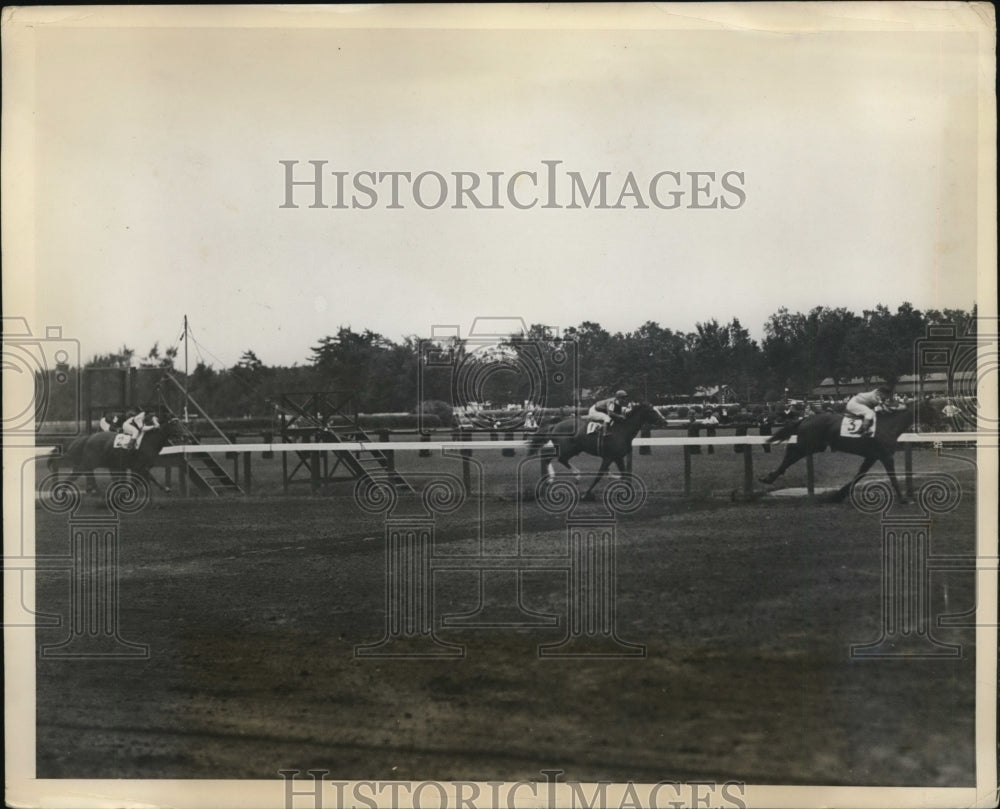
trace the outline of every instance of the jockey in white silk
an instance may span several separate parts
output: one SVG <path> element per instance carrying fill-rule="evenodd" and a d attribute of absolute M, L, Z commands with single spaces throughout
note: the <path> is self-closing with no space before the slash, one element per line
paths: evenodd
<path fill-rule="evenodd" d="M 159 420 L 155 414 L 146 412 L 146 409 L 143 410 L 131 417 L 125 420 L 122 426 L 122 432 L 129 436 L 134 447 L 138 448 L 141 443 L 143 435 L 150 430 L 160 427 Z"/>
<path fill-rule="evenodd" d="M 887 386 L 879 386 L 876 390 L 857 394 L 850 399 L 845 408 L 848 414 L 863 417 L 862 434 L 868 433 L 875 419 L 875 408 L 881 406 L 891 393 Z"/>

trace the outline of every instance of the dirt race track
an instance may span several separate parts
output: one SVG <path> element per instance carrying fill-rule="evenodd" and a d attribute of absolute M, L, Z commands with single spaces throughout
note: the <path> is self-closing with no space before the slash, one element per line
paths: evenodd
<path fill-rule="evenodd" d="M 967 628 L 934 628 L 936 640 L 962 646 L 958 659 L 851 659 L 850 645 L 876 641 L 881 633 L 882 514 L 801 498 L 731 499 L 726 493 L 741 485 L 742 461 L 730 448 L 696 458 L 695 497 L 680 496 L 680 453 L 657 450 L 636 458 L 635 471 L 649 490 L 643 507 L 616 520 L 617 586 L 613 617 L 619 639 L 646 647 L 643 658 L 539 658 L 539 647 L 563 640 L 572 588 L 565 569 L 521 573 L 523 607 L 554 618 L 555 625 L 513 628 L 445 626 L 442 618 L 477 609 L 480 573 L 466 569 L 435 569 L 432 618 L 437 639 L 465 650 L 462 657 L 434 659 L 357 657 L 355 647 L 380 641 L 386 631 L 386 518 L 359 509 L 347 484 L 321 496 L 279 496 L 273 470 L 260 463 L 259 494 L 246 498 L 156 496 L 153 504 L 120 519 L 119 636 L 149 646 L 149 657 L 131 660 L 39 659 L 37 663 L 37 775 L 41 778 L 276 778 L 278 769 L 323 768 L 344 779 L 538 780 L 542 769 L 560 769 L 577 781 L 741 780 L 751 783 L 958 786 L 974 785 L 974 632 Z M 518 510 L 523 554 L 567 555 L 566 519 L 520 502 L 513 472 L 519 459 L 483 451 L 482 496 L 435 520 L 434 559 L 453 561 L 480 551 L 497 554 L 517 552 Z M 960 483 L 962 498 L 956 509 L 933 518 L 931 554 L 974 555 L 975 473 L 972 451 L 916 451 L 916 470 L 946 472 Z M 960 613 L 975 606 L 972 572 L 932 574 L 929 594 L 933 616 Z M 68 517 L 36 507 L 37 554 L 68 554 Z M 64 572 L 38 572 L 39 610 L 68 616 L 71 578 Z M 487 610 L 509 619 L 516 574 L 483 574 Z M 857 466 L 856 459 L 826 454 L 815 459 L 818 486 L 841 484 Z M 404 454 L 401 469 L 454 471 L 455 460 Z M 68 636 L 67 626 L 37 630 L 38 644 L 57 644 Z M 786 475 L 785 486 L 804 486 L 804 463 Z M 600 516 L 602 505 L 584 503 L 575 517 Z M 898 505 L 892 514 L 920 517 L 919 505 Z M 77 516 L 102 512 L 92 497 Z"/>

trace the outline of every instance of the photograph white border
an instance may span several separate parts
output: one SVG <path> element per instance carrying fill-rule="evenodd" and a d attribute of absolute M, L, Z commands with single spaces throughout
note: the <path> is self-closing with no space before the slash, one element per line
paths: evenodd
<path fill-rule="evenodd" d="M 978 299 L 980 317 L 996 320 L 996 151 L 994 18 L 988 4 L 870 3 L 624 5 L 453 7 L 416 6 L 323 8 L 295 7 L 10 7 L 3 9 L 3 275 L 4 315 L 24 316 L 36 329 L 45 326 L 47 313 L 38 310 L 33 282 L 35 241 L 32 215 L 40 199 L 33 185 L 32 75 L 35 63 L 34 32 L 40 26 L 143 28 L 147 26 L 218 27 L 366 28 L 371 27 L 440 28 L 514 27 L 546 29 L 675 28 L 695 31 L 734 28 L 791 32 L 802 30 L 856 30 L 861 31 L 940 30 L 943 11 L 954 28 L 979 33 L 981 66 L 979 146 Z M 5 632 L 6 702 L 6 798 L 11 805 L 48 807 L 169 806 L 181 808 L 240 806 L 250 808 L 284 806 L 284 783 L 278 779 L 254 781 L 156 780 L 35 780 L 35 642 L 32 628 L 8 627 Z M 996 804 L 997 512 L 996 437 L 979 446 L 978 557 L 993 563 L 977 572 L 980 591 L 977 636 L 976 788 L 899 788 L 748 785 L 743 797 L 748 807 L 929 807 L 987 806 Z M 36 450 L 4 446 L 4 558 L 32 554 L 34 510 L 21 507 L 21 466 Z M 21 587 L 5 587 L 5 615 L 13 614 L 33 602 L 32 574 L 7 567 L 4 576 L 20 578 Z M 513 784 L 503 790 L 503 806 L 547 806 L 548 793 L 535 798 L 510 793 Z M 4 407 L 23 398 L 23 386 L 32 382 L 4 374 Z M 978 392 L 982 412 L 997 414 L 996 390 L 988 376 Z M 572 796 L 567 785 L 558 786 L 555 806 L 568 806 Z M 625 787 L 608 790 L 609 805 L 617 806 Z M 323 806 L 335 806 L 333 788 L 326 788 Z"/>

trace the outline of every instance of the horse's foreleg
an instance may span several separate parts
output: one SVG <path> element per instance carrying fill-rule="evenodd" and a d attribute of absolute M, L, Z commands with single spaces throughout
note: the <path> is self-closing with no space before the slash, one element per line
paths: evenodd
<path fill-rule="evenodd" d="M 895 473 L 894 459 L 891 453 L 883 456 L 880 460 L 888 475 L 899 502 L 904 503 L 908 502 L 907 498 L 903 495 Z"/>
<path fill-rule="evenodd" d="M 154 477 L 149 469 L 132 469 L 131 473 L 142 479 L 147 485 L 147 489 L 151 492 L 153 484 L 161 491 L 168 494 L 171 490 L 170 488 L 162 484 Z"/>
<path fill-rule="evenodd" d="M 836 497 L 839 500 L 843 500 L 849 493 L 851 489 L 870 469 L 873 465 L 876 459 L 873 457 L 869 458 L 865 457 L 858 471 L 852 480 L 838 490 Z"/>
<path fill-rule="evenodd" d="M 589 500 L 593 497 L 592 493 L 597 484 L 605 475 L 610 465 L 610 460 L 603 460 L 600 468 L 592 483 L 583 497 L 584 500 Z"/>
<path fill-rule="evenodd" d="M 621 479 L 626 473 L 624 466 L 623 458 L 617 458 L 613 461 L 618 470 L 618 473 L 611 473 L 612 477 L 616 479 Z"/>
<path fill-rule="evenodd" d="M 142 476 L 147 482 L 155 485 L 162 493 L 171 493 L 171 488 L 161 483 L 154 477 L 150 471 L 146 471 Z"/>

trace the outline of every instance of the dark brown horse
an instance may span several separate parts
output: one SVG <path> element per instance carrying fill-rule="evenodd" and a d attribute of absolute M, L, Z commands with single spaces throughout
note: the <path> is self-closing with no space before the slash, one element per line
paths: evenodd
<path fill-rule="evenodd" d="M 770 474 L 759 478 L 762 483 L 771 484 L 793 464 L 807 456 L 828 449 L 863 456 L 863 461 L 855 477 L 837 492 L 837 499 L 843 499 L 858 480 L 866 474 L 877 460 L 885 469 L 900 502 L 906 502 L 896 478 L 893 458 L 900 436 L 911 429 L 919 420 L 915 411 L 908 406 L 897 410 L 884 411 L 877 414 L 875 436 L 845 437 L 841 435 L 842 423 L 847 416 L 832 412 L 822 412 L 790 423 L 782 427 L 768 439 L 767 443 L 783 441 L 795 435 L 796 443 L 787 444 L 785 456 L 779 467 Z"/>
<path fill-rule="evenodd" d="M 616 423 L 602 435 L 600 430 L 587 435 L 585 420 L 581 425 L 581 419 L 572 417 L 542 428 L 531 438 L 529 456 L 550 440 L 558 451 L 557 460 L 580 480 L 580 471 L 570 463 L 570 459 L 583 452 L 602 458 L 602 465 L 583 498 L 590 499 L 594 488 L 607 472 L 612 462 L 624 473 L 623 460 L 631 449 L 633 440 L 643 426 L 662 423 L 662 419 L 650 404 L 641 403 L 634 406 L 622 420 Z M 551 460 L 548 465 L 548 474 L 551 479 L 556 476 Z"/>
<path fill-rule="evenodd" d="M 138 449 L 117 449 L 113 446 L 116 434 L 111 432 L 100 432 L 78 438 L 69 445 L 64 455 L 50 457 L 48 463 L 49 470 L 58 474 L 59 467 L 72 465 L 72 470 L 64 480 L 72 481 L 81 475 L 86 475 L 88 493 L 98 490 L 94 469 L 107 469 L 117 478 L 132 472 L 165 492 L 170 490 L 151 477 L 150 469 L 156 462 L 158 455 L 174 433 L 175 420 L 171 419 L 144 433 Z"/>

